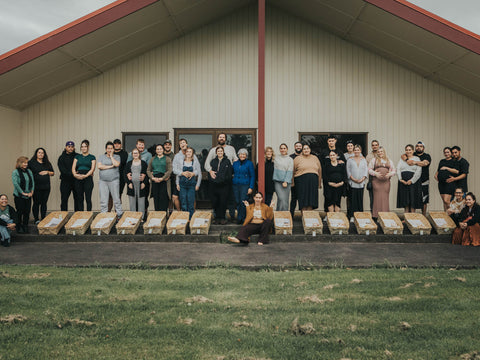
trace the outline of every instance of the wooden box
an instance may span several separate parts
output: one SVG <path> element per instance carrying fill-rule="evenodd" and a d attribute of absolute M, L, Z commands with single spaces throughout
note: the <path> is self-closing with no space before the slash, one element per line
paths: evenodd
<path fill-rule="evenodd" d="M 189 220 L 189 212 L 178 211 L 174 211 L 170 216 L 167 223 L 167 233 L 168 235 L 173 234 L 171 235 L 180 234 L 184 235 L 186 234 L 187 224 Z"/>
<path fill-rule="evenodd" d="M 355 212 L 354 215 L 354 223 L 358 234 L 369 235 L 376 234 L 377 230 L 377 226 L 373 220 L 370 212 Z"/>
<path fill-rule="evenodd" d="M 107 212 L 105 213 L 99 213 L 95 218 L 91 224 L 90 227 L 92 235 L 93 234 L 101 235 L 102 233 L 108 235 L 110 232 L 115 223 L 116 219 L 116 213 L 114 212 Z"/>
<path fill-rule="evenodd" d="M 331 234 L 337 234 L 341 235 L 344 234 L 348 234 L 349 230 L 349 222 L 345 214 L 341 212 L 328 212 L 327 215 L 327 223 Z"/>
<path fill-rule="evenodd" d="M 63 226 L 64 226 L 68 219 L 68 211 L 54 211 L 49 214 L 37 225 L 38 233 L 41 235 L 57 235 Z"/>
<path fill-rule="evenodd" d="M 291 235 L 293 230 L 293 223 L 291 215 L 292 214 L 288 211 L 274 211 L 274 224 L 275 234 Z"/>
<path fill-rule="evenodd" d="M 208 211 L 195 211 L 191 219 L 189 224 L 190 230 L 190 234 L 195 234 L 208 235 L 211 223 L 212 217 L 212 212 Z"/>
<path fill-rule="evenodd" d="M 77 235 L 82 235 L 86 232 L 93 220 L 93 211 L 78 211 L 74 213 L 65 226 L 66 234 Z"/>
<path fill-rule="evenodd" d="M 435 229 L 438 234 L 452 234 L 456 227 L 456 225 L 452 218 L 445 212 L 438 212 L 432 211 L 428 213 L 428 218 L 431 224 Z"/>
<path fill-rule="evenodd" d="M 404 228 L 403 224 L 396 213 L 390 212 L 378 212 L 378 222 L 382 229 L 384 234 L 392 235 L 403 234 L 403 228 Z"/>
<path fill-rule="evenodd" d="M 144 234 L 162 234 L 164 228 L 166 224 L 167 214 L 165 211 L 152 211 L 148 213 L 148 215 L 147 219 L 143 226 Z"/>
<path fill-rule="evenodd" d="M 323 232 L 323 225 L 322 220 L 318 211 L 303 211 L 302 214 L 302 221 L 305 235 L 310 235 L 315 236 L 318 234 L 322 234 Z"/>
<path fill-rule="evenodd" d="M 421 214 L 417 213 L 405 213 L 404 215 L 406 224 L 412 234 L 416 234 L 421 235 L 430 234 L 431 230 L 431 226 L 427 219 Z"/>
<path fill-rule="evenodd" d="M 127 211 L 123 213 L 121 218 L 116 225 L 117 234 L 125 235 L 124 234 L 134 235 L 140 225 L 143 216 L 143 212 L 137 212 Z"/>

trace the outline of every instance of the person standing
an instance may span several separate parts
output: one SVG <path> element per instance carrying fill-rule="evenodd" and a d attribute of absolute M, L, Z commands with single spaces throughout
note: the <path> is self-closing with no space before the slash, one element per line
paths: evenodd
<path fill-rule="evenodd" d="M 11 242 L 11 234 L 16 228 L 17 218 L 17 214 L 14 208 L 8 204 L 8 198 L 6 194 L 1 194 L 0 197 L 0 245 L 7 247 L 9 247 Z"/>
<path fill-rule="evenodd" d="M 329 155 L 330 157 L 330 161 L 325 163 L 325 168 L 323 172 L 325 177 L 324 181 L 326 188 L 324 192 L 325 196 L 325 202 L 329 212 L 340 212 L 341 208 L 341 199 L 346 193 L 346 187 L 347 177 L 346 168 L 344 163 L 339 163 L 338 161 L 336 152 L 332 150 Z"/>
<path fill-rule="evenodd" d="M 328 148 L 322 151 L 319 156 L 320 163 L 324 172 L 327 164 L 331 161 L 330 156 L 330 152 L 335 152 L 336 154 L 337 160 L 339 164 L 345 164 L 346 160 L 343 152 L 336 148 L 337 138 L 333 135 L 328 135 L 327 142 Z M 330 190 L 327 186 L 325 174 L 323 174 L 323 192 L 325 200 L 327 197 L 326 191 Z M 324 211 L 327 212 L 328 210 L 328 206 L 326 202 L 324 204 Z"/>
<path fill-rule="evenodd" d="M 397 208 L 403 207 L 405 212 L 415 212 L 416 209 L 421 209 L 423 206 L 422 201 L 421 182 L 420 184 L 421 172 L 421 167 L 415 164 L 421 160 L 414 154 L 414 148 L 412 144 L 408 144 L 405 148 L 405 153 L 406 157 L 405 160 L 401 157 L 397 166 L 397 175 L 399 179 L 397 193 Z M 413 160 L 410 166 L 408 160 Z"/>
<path fill-rule="evenodd" d="M 318 189 L 322 187 L 322 167 L 317 156 L 311 154 L 311 147 L 307 144 L 303 145 L 302 155 L 298 156 L 294 159 L 294 182 L 296 189 L 298 200 L 300 210 L 311 210 L 318 207 Z"/>
<path fill-rule="evenodd" d="M 377 156 L 377 150 L 378 152 L 380 146 L 378 140 L 372 140 L 371 145 L 371 151 L 366 157 L 367 164 L 370 164 Z M 372 179 L 374 178 L 369 173 L 369 177 L 367 185 L 367 189 L 369 193 L 370 205 L 370 209 L 373 213 L 374 194 L 373 189 Z"/>
<path fill-rule="evenodd" d="M 190 215 L 190 219 L 193 215 L 195 210 L 195 192 L 199 190 L 202 177 L 200 164 L 194 153 L 193 148 L 187 147 L 182 161 L 182 171 L 178 174 L 176 179 L 182 211 L 188 211 Z"/>
<path fill-rule="evenodd" d="M 146 219 L 146 198 L 148 195 L 147 186 L 148 182 L 147 171 L 148 166 L 146 162 L 141 159 L 140 151 L 136 148 L 131 151 L 132 159 L 128 161 L 125 167 L 125 181 L 127 185 L 127 194 L 129 198 L 129 207 L 130 211 L 137 211 L 143 213 L 143 219 Z"/>
<path fill-rule="evenodd" d="M 265 204 L 270 206 L 273 196 L 274 190 L 274 186 L 273 177 L 274 167 L 275 155 L 272 147 L 268 146 L 265 149 L 265 163 L 264 170 L 265 192 Z M 257 180 L 258 182 L 258 175 Z"/>
<path fill-rule="evenodd" d="M 145 144 L 145 140 L 141 138 L 139 138 L 136 142 L 136 147 L 138 150 L 140 154 L 140 158 L 147 164 L 149 163 L 153 156 L 146 148 Z M 145 193 L 146 191 L 145 204 L 145 210 L 144 217 L 146 218 L 147 213 L 149 205 L 148 195 L 150 192 L 150 184 L 147 178 Z M 133 159 L 132 154 L 133 153 L 129 153 L 127 160 L 127 161 L 131 161 Z"/>
<path fill-rule="evenodd" d="M 276 157 L 274 164 L 274 168 L 273 177 L 275 192 L 277 196 L 277 211 L 289 211 L 289 200 L 291 185 L 293 177 L 294 160 L 288 154 L 288 147 L 284 142 L 279 146 L 280 155 Z"/>
<path fill-rule="evenodd" d="M 12 173 L 12 181 L 14 188 L 14 199 L 18 217 L 17 221 L 17 233 L 29 233 L 28 226 L 30 211 L 32 203 L 32 197 L 35 189 L 34 182 L 33 173 L 28 167 L 28 157 L 22 156 L 17 159 L 16 168 Z"/>
<path fill-rule="evenodd" d="M 459 174 L 459 163 L 452 158 L 451 148 L 445 147 L 443 151 L 445 158 L 441 160 L 438 165 L 437 171 L 434 176 L 438 183 L 438 187 L 440 195 L 442 199 L 444 210 L 445 212 L 449 208 L 452 195 L 455 191 L 455 182 L 447 182 L 448 179 L 453 177 Z"/>
<path fill-rule="evenodd" d="M 51 188 L 50 177 L 54 175 L 54 171 L 45 149 L 40 147 L 36 149 L 32 157 L 29 162 L 29 168 L 32 172 L 34 177 L 35 189 L 33 196 L 33 204 L 32 211 L 36 226 L 40 222 L 40 218 L 43 219 L 46 217 L 47 208 L 47 204 Z"/>
<path fill-rule="evenodd" d="M 96 166 L 96 160 L 95 156 L 89 153 L 89 140 L 83 140 L 81 144 L 81 153 L 75 156 L 72 167 L 72 173 L 75 178 L 76 201 L 78 211 L 84 211 L 84 199 L 86 203 L 86 210 L 91 212 L 92 208 L 91 198 L 94 185 L 93 180 L 93 176 Z"/>
<path fill-rule="evenodd" d="M 175 178 L 176 176 L 173 172 L 173 162 L 175 154 L 172 150 L 172 141 L 168 139 L 163 143 L 164 151 L 164 155 L 170 159 L 172 164 L 172 171 L 169 178 L 167 180 L 167 190 L 169 198 L 170 198 L 171 204 L 169 204 L 169 208 L 173 211 L 173 208 L 180 212 L 180 204 L 178 196 L 178 191 L 176 188 L 176 182 Z"/>
<path fill-rule="evenodd" d="M 465 193 L 469 192 L 468 191 L 468 181 L 467 181 L 469 170 L 469 163 L 466 159 L 461 156 L 461 148 L 458 146 L 452 146 L 452 155 L 458 165 L 459 173 L 456 177 L 452 177 L 446 180 L 447 183 L 455 182 L 455 187 L 461 187 Z"/>
<path fill-rule="evenodd" d="M 297 189 L 295 188 L 295 184 L 292 176 L 291 190 L 290 211 L 292 218 L 293 219 L 294 219 L 295 211 L 297 204 L 298 200 L 297 195 Z M 294 152 L 290 156 L 294 161 L 296 157 L 301 155 L 303 150 L 303 143 L 299 141 L 297 141 L 294 145 Z"/>
<path fill-rule="evenodd" d="M 249 196 L 253 193 L 255 182 L 255 171 L 253 163 L 248 158 L 248 151 L 243 148 L 238 151 L 238 160 L 233 163 L 233 180 L 232 180 L 235 199 L 237 207 L 237 223 L 241 224 L 245 221 L 246 212 L 244 202 L 248 200 Z"/>
<path fill-rule="evenodd" d="M 232 165 L 238 158 L 234 147 L 226 144 L 227 137 L 226 133 L 218 133 L 217 140 L 217 145 L 210 149 L 204 165 L 205 169 L 209 174 L 210 177 L 216 175 L 212 173 L 211 162 L 216 156 L 216 148 L 221 145 L 224 149 L 224 156 L 229 159 Z M 235 219 L 235 210 L 236 206 L 235 201 L 235 197 L 233 191 L 233 187 L 230 187 L 228 194 L 228 204 L 227 204 L 230 217 L 232 223 Z"/>
<path fill-rule="evenodd" d="M 344 156 L 347 163 L 349 159 L 354 157 L 355 156 L 354 151 L 354 146 L 355 146 L 352 140 L 347 140 L 346 145 L 347 152 L 344 153 Z"/>
<path fill-rule="evenodd" d="M 232 181 L 233 167 L 229 159 L 224 155 L 224 147 L 220 146 L 217 146 L 216 151 L 216 157 L 209 163 L 214 173 L 214 177 L 211 176 L 211 172 L 208 173 L 210 185 L 210 191 L 215 217 L 215 223 L 225 225 L 227 222 L 225 216 L 227 205 L 229 192 L 232 186 L 231 183 Z"/>
<path fill-rule="evenodd" d="M 369 169 L 369 174 L 372 180 L 371 181 L 373 192 L 372 216 L 375 220 L 380 212 L 390 212 L 389 204 L 390 180 L 395 174 L 396 170 L 392 161 L 388 157 L 384 148 L 380 146 L 376 152 L 375 156 L 368 165 Z"/>
<path fill-rule="evenodd" d="M 148 164 L 147 174 L 150 179 L 152 184 L 151 188 L 151 196 L 154 200 L 154 205 L 155 211 L 167 211 L 169 202 L 167 184 L 169 178 L 172 171 L 172 161 L 169 157 L 164 155 L 164 148 L 162 144 L 156 144 L 156 154 Z"/>
<path fill-rule="evenodd" d="M 122 206 L 120 199 L 120 193 L 119 189 L 120 185 L 120 174 L 118 170 L 121 160 L 119 155 L 114 154 L 114 145 L 111 141 L 107 142 L 105 147 L 106 153 L 98 157 L 99 181 L 100 208 L 101 212 L 108 212 L 108 200 L 111 195 L 117 216 L 119 219 L 123 213 Z"/>
<path fill-rule="evenodd" d="M 350 206 L 348 209 L 347 215 L 351 222 L 353 222 L 353 216 L 355 212 L 363 212 L 363 199 L 365 182 L 367 181 L 368 173 L 368 167 L 366 159 L 362 155 L 362 149 L 360 145 L 354 145 L 354 157 L 347 160 L 347 175 L 350 188 L 349 194 L 350 198 Z"/>
<path fill-rule="evenodd" d="M 71 193 L 73 194 L 74 204 L 74 211 L 78 211 L 77 204 L 76 200 L 75 179 L 72 172 L 72 168 L 74 160 L 77 154 L 75 151 L 75 145 L 73 141 L 67 141 L 64 149 L 62 153 L 58 159 L 57 163 L 60 173 L 60 177 L 61 207 L 61 211 L 68 211 L 68 201 Z"/>
<path fill-rule="evenodd" d="M 124 175 L 124 169 L 128 158 L 128 154 L 122 147 L 122 143 L 120 139 L 116 139 L 113 141 L 114 147 L 114 154 L 120 156 L 120 164 L 118 168 L 119 174 L 119 194 L 120 202 L 122 202 L 122 196 L 125 184 Z M 110 212 L 113 207 L 113 200 L 110 194 L 108 204 L 108 211 Z"/>

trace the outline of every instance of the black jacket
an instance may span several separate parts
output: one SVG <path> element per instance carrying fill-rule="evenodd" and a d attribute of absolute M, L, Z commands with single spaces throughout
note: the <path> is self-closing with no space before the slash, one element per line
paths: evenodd
<path fill-rule="evenodd" d="M 480 222 L 480 206 L 476 203 L 475 203 L 470 212 L 470 208 L 467 206 L 464 207 L 461 212 L 459 216 L 459 221 L 462 222 L 469 217 L 471 217 L 472 218 L 467 221 L 467 225 L 470 226 L 475 225 L 475 224 Z"/>
<path fill-rule="evenodd" d="M 13 221 L 13 223 L 17 223 L 18 220 L 16 211 L 15 210 L 12 206 L 8 205 L 7 206 L 9 210 L 10 217 Z M 7 226 L 7 224 L 4 220 L 0 219 L 0 225 L 3 226 Z"/>
<path fill-rule="evenodd" d="M 60 179 L 68 181 L 74 181 L 74 177 L 72 173 L 72 168 L 75 157 L 77 154 L 74 150 L 74 152 L 70 154 L 67 154 L 66 150 L 64 150 L 58 159 L 58 160 L 57 164 L 60 172 Z"/>
<path fill-rule="evenodd" d="M 211 178 L 210 173 L 208 173 L 209 181 L 216 184 L 222 185 L 230 183 L 232 180 L 233 169 L 232 165 L 230 161 L 226 156 L 221 161 L 219 167 L 219 160 L 216 156 L 210 163 L 213 171 L 216 171 L 216 179 Z"/>
<path fill-rule="evenodd" d="M 145 174 L 145 177 L 142 183 L 146 184 L 145 185 L 144 189 L 140 189 L 140 197 L 147 197 L 149 192 L 149 181 L 147 173 L 148 164 L 145 161 L 141 160 L 141 174 Z M 127 174 L 132 172 L 131 171 L 132 163 L 133 160 L 127 162 L 125 166 L 124 177 L 125 183 L 127 186 L 127 195 L 130 196 L 135 196 L 135 191 L 128 186 L 132 183 L 132 181 L 128 179 Z"/>

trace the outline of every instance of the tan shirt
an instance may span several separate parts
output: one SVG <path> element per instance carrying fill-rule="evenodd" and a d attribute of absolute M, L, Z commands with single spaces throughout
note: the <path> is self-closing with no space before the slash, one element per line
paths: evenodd
<path fill-rule="evenodd" d="M 322 169 L 318 157 L 314 155 L 310 155 L 306 156 L 301 154 L 294 159 L 294 177 L 298 177 L 305 174 L 309 173 L 313 173 L 318 175 L 320 184 L 322 177 Z"/>

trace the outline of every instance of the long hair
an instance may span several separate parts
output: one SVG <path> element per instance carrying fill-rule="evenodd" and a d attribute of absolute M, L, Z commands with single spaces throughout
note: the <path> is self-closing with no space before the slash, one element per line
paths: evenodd
<path fill-rule="evenodd" d="M 43 163 L 47 165 L 47 166 L 51 166 L 51 164 L 48 157 L 46 150 L 42 147 L 38 147 L 35 151 L 31 159 L 30 160 L 32 161 L 37 159 L 37 154 L 39 150 L 43 150 L 44 154 Z"/>
<path fill-rule="evenodd" d="M 267 146 L 265 149 L 265 160 L 267 160 L 266 156 L 266 152 L 269 150 L 273 151 L 272 152 L 272 156 L 271 160 L 274 161 L 275 157 L 275 153 L 272 147 L 271 146 Z"/>
<path fill-rule="evenodd" d="M 383 146 L 379 146 L 379 150 L 382 149 L 384 153 L 385 159 L 387 163 L 385 164 L 388 166 L 390 166 L 390 160 L 387 155 L 385 148 Z M 376 165 L 379 165 L 381 163 L 381 159 L 378 154 L 378 151 L 377 151 L 375 155 L 376 162 L 375 160 Z"/>

